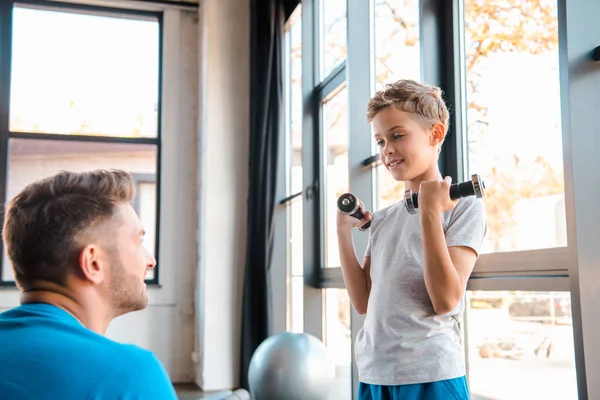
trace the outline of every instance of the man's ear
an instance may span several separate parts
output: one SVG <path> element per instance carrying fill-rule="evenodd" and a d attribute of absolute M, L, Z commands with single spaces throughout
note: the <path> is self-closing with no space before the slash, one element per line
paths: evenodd
<path fill-rule="evenodd" d="M 443 124 L 438 122 L 439 123 L 434 124 L 432 128 L 432 132 L 431 139 L 433 145 L 437 145 L 441 147 L 444 141 L 446 132 L 445 127 Z"/>
<path fill-rule="evenodd" d="M 80 253 L 79 258 L 79 268 L 84 278 L 95 284 L 100 284 L 105 279 L 106 267 L 100 246 L 93 244 L 91 244 L 84 247 Z"/>

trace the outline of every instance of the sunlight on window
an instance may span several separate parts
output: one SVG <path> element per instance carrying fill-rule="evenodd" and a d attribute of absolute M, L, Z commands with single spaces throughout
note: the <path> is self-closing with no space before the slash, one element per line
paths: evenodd
<path fill-rule="evenodd" d="M 11 90 L 10 109 L 10 130 L 14 132 L 49 133 L 133 137 L 157 137 L 159 74 L 159 21 L 138 20 L 14 7 Z"/>
<path fill-rule="evenodd" d="M 339 196 L 349 190 L 348 163 L 348 116 L 347 112 L 348 102 L 348 93 L 345 86 L 333 95 L 323 106 L 323 131 L 325 155 L 324 154 L 326 176 L 325 189 L 325 239 L 326 267 L 340 267 L 340 262 L 336 228 L 337 212 L 337 200 Z"/>
<path fill-rule="evenodd" d="M 320 1 L 321 5 L 322 20 L 321 47 L 321 79 L 326 78 L 340 63 L 346 59 L 347 53 L 347 0 L 328 0 L 326 1 Z"/>
<path fill-rule="evenodd" d="M 571 301 L 569 292 L 501 292 L 469 291 L 467 295 L 466 330 L 471 395 L 473 400 L 515 400 L 548 399 L 573 400 L 577 399 L 577 390 L 571 310 Z"/>
<path fill-rule="evenodd" d="M 335 364 L 335 383 L 330 399 L 352 399 L 352 394 L 351 378 L 352 374 L 351 344 L 352 344 L 350 321 L 351 307 L 347 291 L 344 289 L 327 289 L 323 290 L 325 306 L 324 315 L 325 335 L 324 342 Z"/>
<path fill-rule="evenodd" d="M 9 139 L 9 153 L 6 196 L 8 201 L 18 194 L 25 186 L 32 182 L 52 175 L 62 170 L 81 172 L 90 170 L 111 168 L 122 169 L 133 174 L 148 175 L 156 175 L 157 161 L 157 149 L 155 145 L 141 144 L 103 143 L 68 141 L 60 141 L 37 139 Z M 141 219 L 147 231 L 145 242 L 151 246 L 151 253 L 154 254 L 154 244 L 156 240 L 155 224 L 156 212 L 156 184 L 142 186 L 138 194 L 139 208 Z M 13 280 L 12 270 L 6 258 L 2 270 L 3 280 Z M 154 272 L 150 272 L 150 278 Z"/>
<path fill-rule="evenodd" d="M 288 196 L 302 191 L 303 185 L 302 156 L 302 21 L 299 14 L 286 34 L 288 67 L 286 77 L 287 92 L 286 101 L 287 147 L 286 152 L 288 169 L 287 173 L 288 185 Z M 288 283 L 288 307 L 287 324 L 288 330 L 295 332 L 303 332 L 304 323 L 303 304 L 304 279 L 303 272 L 303 197 L 298 197 L 287 204 L 287 215 L 289 226 L 287 233 L 287 260 L 290 277 Z"/>
<path fill-rule="evenodd" d="M 558 56 L 558 29 L 556 0 L 506 1 L 502 7 L 497 7 L 495 0 L 465 0 L 466 75 L 467 79 L 468 175 L 480 174 L 485 181 L 487 190 L 485 200 L 488 218 L 488 232 L 483 253 L 551 248 L 566 245 L 566 232 Z"/>
<path fill-rule="evenodd" d="M 419 14 L 419 0 L 375 0 L 374 13 L 375 78 L 375 90 L 382 89 L 385 84 L 402 79 L 421 79 L 420 71 L 421 65 L 420 59 Z"/>

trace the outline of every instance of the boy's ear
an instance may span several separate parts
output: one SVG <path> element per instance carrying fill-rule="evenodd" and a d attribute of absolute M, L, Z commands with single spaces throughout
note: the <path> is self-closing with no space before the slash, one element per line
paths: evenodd
<path fill-rule="evenodd" d="M 432 144 L 440 145 L 443 143 L 445 136 L 445 126 L 441 123 L 436 123 L 432 128 Z"/>

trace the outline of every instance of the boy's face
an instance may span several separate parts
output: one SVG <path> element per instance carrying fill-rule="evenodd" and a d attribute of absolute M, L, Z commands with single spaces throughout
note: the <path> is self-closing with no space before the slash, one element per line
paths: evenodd
<path fill-rule="evenodd" d="M 372 121 L 372 125 L 381 160 L 396 181 L 410 181 L 426 174 L 432 168 L 437 169 L 437 163 L 438 149 L 442 142 L 444 135 L 443 125 L 439 124 L 427 129 L 407 112 L 398 110 L 392 107 L 388 107 L 377 114 Z"/>

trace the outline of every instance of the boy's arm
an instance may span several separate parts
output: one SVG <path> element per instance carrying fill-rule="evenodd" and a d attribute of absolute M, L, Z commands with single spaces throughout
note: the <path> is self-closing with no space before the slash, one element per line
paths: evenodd
<path fill-rule="evenodd" d="M 474 267 L 478 255 L 472 248 L 461 246 L 448 247 L 445 237 L 440 214 L 429 213 L 421 213 L 421 219 L 425 266 L 424 270 L 425 284 L 435 312 L 439 314 L 444 314 L 453 310 L 458 304 L 465 290 L 468 279 Z"/>
<path fill-rule="evenodd" d="M 451 209 L 457 205 L 458 201 L 452 201 L 449 197 L 449 188 L 451 182 L 448 178 L 444 181 L 425 182 L 421 185 L 419 197 L 421 211 L 420 216 L 424 254 L 424 274 L 426 287 L 434 309 L 437 314 L 444 314 L 453 310 L 458 304 L 466 289 L 468 279 L 473 269 L 478 256 L 477 252 L 485 235 L 485 217 L 482 203 L 474 199 L 463 199 L 464 203 L 459 210 L 455 210 L 448 232 L 444 232 L 441 213 Z"/>
<path fill-rule="evenodd" d="M 356 312 L 362 315 L 367 312 L 367 308 L 371 285 L 370 274 L 370 256 L 365 256 L 362 267 L 357 257 L 352 236 L 352 230 L 353 226 L 359 226 L 372 218 L 371 214 L 367 212 L 365 218 L 360 221 L 355 218 L 342 214 L 338 212 L 337 230 L 338 242 L 342 274 L 348 294 L 350 300 Z"/>

